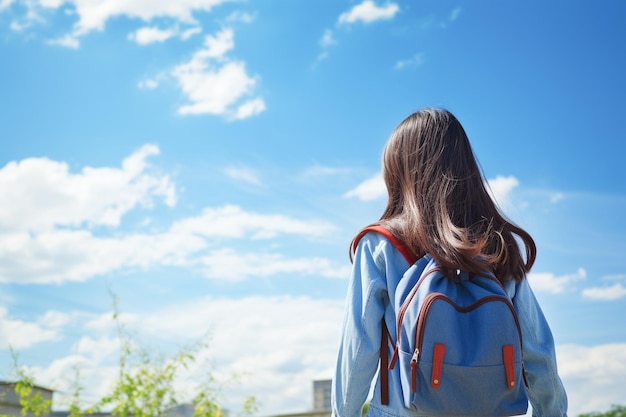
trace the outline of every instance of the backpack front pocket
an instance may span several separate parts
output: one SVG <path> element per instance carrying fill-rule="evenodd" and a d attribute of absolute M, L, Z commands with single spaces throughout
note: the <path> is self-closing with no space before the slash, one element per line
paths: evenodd
<path fill-rule="evenodd" d="M 399 360 L 405 406 L 424 415 L 471 416 L 508 416 L 525 414 L 527 409 L 527 398 L 524 385 L 519 328 L 511 311 L 512 307 L 504 297 L 488 296 L 468 306 L 458 306 L 442 293 L 431 293 L 424 299 L 417 319 L 413 326 L 412 340 L 399 347 Z"/>
<path fill-rule="evenodd" d="M 442 362 L 436 361 L 420 360 L 415 368 L 415 372 L 401 372 L 407 380 L 402 383 L 406 386 L 415 386 L 415 391 L 404 393 L 407 407 L 425 415 L 474 416 L 508 416 L 525 414 L 527 410 L 526 396 L 518 390 L 525 390 L 520 374 L 517 378 L 512 389 L 507 381 L 507 371 L 504 363 L 490 366 L 462 366 L 445 363 L 445 355 Z M 411 369 L 411 363 L 414 358 L 414 353 L 400 352 L 399 360 L 403 370 Z M 517 368 L 521 368 L 521 362 L 513 364 Z M 433 357 L 437 356 L 436 352 Z"/>

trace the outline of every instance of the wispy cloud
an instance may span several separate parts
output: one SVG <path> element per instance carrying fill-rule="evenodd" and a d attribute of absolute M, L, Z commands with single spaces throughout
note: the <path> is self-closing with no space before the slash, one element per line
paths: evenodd
<path fill-rule="evenodd" d="M 235 11 L 226 17 L 225 21 L 230 23 L 231 22 L 240 22 L 248 24 L 253 22 L 256 18 L 256 14 L 240 11 Z"/>
<path fill-rule="evenodd" d="M 416 53 L 413 57 L 406 59 L 397 61 L 395 65 L 394 64 L 394 69 L 399 70 L 403 70 L 409 68 L 417 68 L 421 67 L 424 62 L 425 58 L 423 53 Z"/>
<path fill-rule="evenodd" d="M 272 238 L 280 234 L 287 234 L 320 237 L 333 232 L 334 226 L 329 222 L 317 220 L 302 220 L 279 214 L 262 214 L 246 211 L 237 206 L 228 205 L 223 207 L 213 208 L 206 208 L 197 216 L 181 219 L 173 223 L 170 230 L 177 234 L 194 234 L 199 236 L 208 237 L 242 238 L 247 236 L 253 239 Z"/>
<path fill-rule="evenodd" d="M 154 79 L 144 79 L 146 80 L 142 80 L 138 83 L 138 87 L 144 89 L 152 89 L 156 88 L 160 85 L 159 84 L 158 80 Z"/>
<path fill-rule="evenodd" d="M 247 211 L 237 206 L 206 208 L 197 215 L 181 218 L 157 231 L 149 231 L 135 228 L 128 230 L 122 219 L 135 209 L 151 210 L 156 201 L 161 200 L 166 206 L 173 207 L 177 199 L 175 186 L 167 175 L 152 173 L 146 158 L 158 154 L 159 148 L 153 145 L 145 145 L 124 160 L 121 167 L 87 167 L 78 173 L 72 173 L 66 164 L 43 158 L 32 158 L 8 164 L 0 170 L 0 198 L 14 202 L 0 208 L 0 282 L 41 283 L 60 283 L 70 281 L 85 281 L 100 275 L 131 268 L 152 268 L 166 265 L 199 269 L 209 278 L 228 278 L 226 264 L 236 272 L 237 279 L 244 279 L 254 272 L 240 265 L 254 258 L 252 265 L 260 265 L 258 272 L 265 276 L 291 271 L 306 275 L 315 274 L 327 277 L 336 277 L 346 273 L 320 257 L 305 258 L 291 258 L 274 250 L 261 253 L 238 253 L 224 245 L 225 240 L 242 239 L 249 241 L 275 238 L 282 234 L 318 238 L 332 234 L 336 229 L 330 222 L 313 219 L 303 220 L 280 214 L 263 214 Z M 216 251 L 212 246 L 219 241 L 224 252 Z"/>
<path fill-rule="evenodd" d="M 0 12 L 10 7 L 11 5 L 15 0 L 0 0 Z"/>
<path fill-rule="evenodd" d="M 239 253 L 232 249 L 221 249 L 203 256 L 200 261 L 204 275 L 209 278 L 236 282 L 251 278 L 258 278 L 284 274 L 289 274 L 295 277 L 315 276 L 320 277 L 347 279 L 350 275 L 350 266 L 335 267 L 328 259 L 315 257 L 309 258 L 288 258 L 283 255 L 274 253 Z"/>
<path fill-rule="evenodd" d="M 178 32 L 178 28 L 161 29 L 152 25 L 151 27 L 144 27 L 140 28 L 133 32 L 128 35 L 128 39 L 135 42 L 139 45 L 143 46 L 157 42 L 163 42 L 177 35 L 179 31 Z"/>
<path fill-rule="evenodd" d="M 458 6 L 453 9 L 447 19 L 447 20 L 441 23 L 441 27 L 445 29 L 446 27 L 447 29 L 448 25 L 456 21 L 459 17 L 463 9 L 462 7 Z"/>
<path fill-rule="evenodd" d="M 258 186 L 262 185 L 262 182 L 257 172 L 249 168 L 243 167 L 235 167 L 231 166 L 224 169 L 224 173 L 229 177 L 236 180 L 240 180 Z"/>
<path fill-rule="evenodd" d="M 386 188 L 383 180 L 382 173 L 378 173 L 359 184 L 353 189 L 343 195 L 347 198 L 355 197 L 367 201 L 383 198 L 387 196 Z M 488 190 L 493 199 L 502 207 L 507 209 L 511 204 L 511 195 L 514 189 L 519 185 L 519 181 L 513 176 L 506 177 L 502 176 L 498 176 L 495 178 L 487 180 Z"/>
<path fill-rule="evenodd" d="M 498 175 L 496 178 L 488 179 L 487 184 L 487 189 L 494 201 L 505 211 L 511 207 L 511 194 L 513 190 L 519 186 L 519 182 L 516 177 L 510 176 L 507 177 Z"/>
<path fill-rule="evenodd" d="M 322 61 L 326 60 L 330 54 L 330 48 L 336 46 L 338 42 L 335 37 L 335 32 L 331 29 L 326 29 L 322 35 L 318 42 L 322 50 L 317 56 L 315 61 L 313 65 L 313 68 Z"/>
<path fill-rule="evenodd" d="M 564 293 L 564 292 L 573 290 L 572 283 L 579 281 L 585 280 L 587 276 L 586 270 L 580 267 L 576 273 L 557 276 L 553 273 L 531 272 L 528 276 L 529 281 L 534 290 L 548 292 L 556 294 Z"/>
<path fill-rule="evenodd" d="M 326 29 L 321 37 L 319 42 L 320 46 L 325 47 L 326 47 L 337 44 L 337 42 L 334 38 L 333 31 L 330 29 Z"/>
<path fill-rule="evenodd" d="M 335 167 L 327 166 L 316 164 L 304 170 L 301 175 L 304 178 L 319 177 L 323 177 L 350 173 L 352 171 L 348 168 L 340 167 Z"/>
<path fill-rule="evenodd" d="M 457 19 L 461 12 L 462 11 L 462 7 L 459 6 L 459 7 L 454 8 L 451 12 L 449 17 L 449 21 L 453 22 L 454 21 Z"/>
<path fill-rule="evenodd" d="M 372 177 L 358 184 L 354 189 L 350 190 L 344 194 L 344 198 L 357 198 L 364 201 L 370 201 L 385 197 L 387 194 L 386 187 L 381 173 L 377 173 Z"/>
<path fill-rule="evenodd" d="M 58 312 L 48 312 L 35 322 L 29 322 L 21 320 L 17 318 L 10 317 L 6 308 L 0 306 L 0 338 L 3 344 L 0 348 L 0 350 L 10 346 L 15 349 L 26 349 L 39 343 L 52 341 L 61 338 L 61 333 L 60 329 L 66 322 L 66 314 Z"/>
<path fill-rule="evenodd" d="M 373 0 L 365 0 L 340 15 L 336 21 L 334 29 L 325 29 L 318 42 L 321 48 L 321 52 L 317 56 L 311 68 L 316 68 L 319 63 L 327 59 L 330 55 L 330 48 L 339 44 L 336 35 L 337 29 L 349 27 L 349 26 L 358 22 L 368 24 L 382 20 L 391 20 L 401 10 L 397 4 L 389 2 L 382 6 L 378 6 Z"/>
<path fill-rule="evenodd" d="M 77 37 L 70 34 L 68 34 L 59 38 L 51 39 L 46 42 L 50 45 L 54 45 L 68 48 L 73 49 L 80 49 L 80 42 Z"/>
<path fill-rule="evenodd" d="M 387 3 L 383 6 L 378 6 L 373 0 L 366 0 L 355 6 L 348 11 L 340 15 L 337 21 L 342 24 L 348 24 L 357 22 L 370 23 L 380 20 L 388 20 L 393 18 L 398 13 L 400 9 L 398 5 L 394 3 Z"/>
<path fill-rule="evenodd" d="M 582 290 L 582 297 L 593 300 L 602 300 L 611 301 L 620 299 L 626 297 L 626 287 L 620 283 L 617 283 L 611 286 L 587 288 Z"/>

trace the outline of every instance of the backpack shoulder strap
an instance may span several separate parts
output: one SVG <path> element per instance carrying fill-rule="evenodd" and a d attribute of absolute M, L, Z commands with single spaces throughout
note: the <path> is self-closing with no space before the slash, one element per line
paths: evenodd
<path fill-rule="evenodd" d="M 379 225 L 369 226 L 362 229 L 354 240 L 353 239 L 352 251 L 355 251 L 358 244 L 360 240 L 366 233 L 370 231 L 378 233 L 382 235 L 393 244 L 393 245 L 403 256 L 408 263 L 410 265 L 414 264 L 418 259 L 407 246 L 392 234 L 389 230 L 384 227 Z"/>

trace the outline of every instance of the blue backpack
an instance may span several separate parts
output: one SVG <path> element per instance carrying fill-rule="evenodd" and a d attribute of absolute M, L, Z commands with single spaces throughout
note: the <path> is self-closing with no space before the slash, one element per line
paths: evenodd
<path fill-rule="evenodd" d="M 403 254 L 411 266 L 404 274 L 397 287 L 394 304 L 397 320 L 397 337 L 390 362 L 388 358 L 388 342 L 391 338 L 383 321 L 383 334 L 381 340 L 381 395 L 383 404 L 388 404 L 388 369 L 400 368 L 402 393 L 406 407 L 421 415 L 442 416 L 508 416 L 526 414 L 528 402 L 522 356 L 522 335 L 517 315 L 511 301 L 500 282 L 491 274 L 473 275 L 458 271 L 454 280 L 446 277 L 437 263 L 429 254 L 415 261 L 410 251 L 387 230 L 377 225 L 364 229 L 381 233 Z"/>

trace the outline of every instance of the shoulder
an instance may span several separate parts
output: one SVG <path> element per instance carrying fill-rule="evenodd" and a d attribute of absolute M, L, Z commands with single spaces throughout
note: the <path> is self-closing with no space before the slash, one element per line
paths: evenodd
<path fill-rule="evenodd" d="M 509 298 L 513 299 L 520 294 L 523 298 L 527 293 L 533 293 L 529 285 L 528 278 L 524 277 L 521 281 L 513 280 L 515 279 L 510 279 L 504 282 L 504 288 L 509 297 Z"/>
<path fill-rule="evenodd" d="M 400 265 L 405 270 L 409 265 L 403 255 L 389 239 L 380 233 L 373 231 L 368 231 L 362 235 L 357 245 L 355 252 L 355 263 L 358 257 L 366 256 L 372 259 L 381 270 L 386 270 L 390 264 Z"/>
<path fill-rule="evenodd" d="M 366 231 L 359 239 L 354 252 L 355 256 L 362 255 L 365 253 L 375 258 L 385 254 L 393 245 L 382 234 L 372 231 Z"/>

